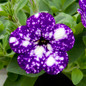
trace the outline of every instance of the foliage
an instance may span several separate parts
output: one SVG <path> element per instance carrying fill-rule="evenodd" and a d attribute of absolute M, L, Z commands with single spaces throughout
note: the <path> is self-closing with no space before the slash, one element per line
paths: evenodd
<path fill-rule="evenodd" d="M 79 8 L 78 0 L 8 0 L 1 0 L 0 3 L 0 70 L 5 67 L 7 68 L 8 73 L 8 77 L 4 85 L 5 86 L 33 86 L 37 78 L 38 77 L 44 73 L 44 71 L 39 72 L 41 73 L 35 74 L 26 74 L 24 70 L 23 70 L 18 66 L 17 59 L 16 61 L 17 56 L 11 49 L 8 42 L 9 40 L 10 33 L 15 30 L 18 26 L 27 24 L 26 23 L 26 19 L 32 15 L 38 12 L 39 12 L 43 11 L 48 12 L 53 15 L 56 21 L 56 23 L 63 23 L 69 26 L 72 30 L 75 36 L 75 44 L 73 48 L 68 52 L 69 56 L 69 62 L 67 68 L 66 67 L 63 71 L 63 73 L 71 79 L 74 85 L 79 86 L 85 86 L 86 84 L 85 79 L 86 81 L 86 47 L 85 49 L 86 43 L 86 28 L 84 28 L 81 22 L 81 20 L 80 16 L 77 12 L 77 8 Z M 1 2 L 3 1 L 3 3 Z M 11 78 L 12 76 L 12 80 Z M 6 1 L 8 2 L 5 2 Z"/>

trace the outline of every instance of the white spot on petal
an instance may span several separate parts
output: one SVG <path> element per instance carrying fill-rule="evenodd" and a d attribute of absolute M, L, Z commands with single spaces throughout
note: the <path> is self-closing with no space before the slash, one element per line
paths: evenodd
<path fill-rule="evenodd" d="M 48 51 L 46 54 L 46 56 L 49 56 L 52 52 L 53 51 Z"/>
<path fill-rule="evenodd" d="M 14 37 L 11 37 L 9 40 L 10 43 L 16 42 L 18 40 Z"/>
<path fill-rule="evenodd" d="M 32 22 L 33 26 L 35 23 L 36 22 Z"/>
<path fill-rule="evenodd" d="M 47 46 L 48 50 L 52 50 L 52 48 L 50 44 L 47 44 Z"/>
<path fill-rule="evenodd" d="M 28 59 L 28 62 L 30 62 L 30 59 Z"/>
<path fill-rule="evenodd" d="M 41 31 L 39 29 L 34 33 L 38 34 L 41 34 Z"/>
<path fill-rule="evenodd" d="M 65 29 L 64 28 L 60 28 L 56 30 L 55 31 L 54 36 L 55 40 L 64 39 L 62 38 L 66 37 Z"/>
<path fill-rule="evenodd" d="M 39 61 L 39 57 L 34 58 L 38 61 Z"/>
<path fill-rule="evenodd" d="M 25 36 L 24 35 L 24 39 L 28 41 L 30 40 L 30 39 L 29 35 Z"/>
<path fill-rule="evenodd" d="M 24 41 L 21 43 L 23 44 L 21 45 L 26 47 L 30 44 L 29 41 Z"/>
<path fill-rule="evenodd" d="M 50 16 L 48 20 L 51 21 Z"/>
<path fill-rule="evenodd" d="M 27 63 L 26 68 L 29 69 L 29 65 Z"/>
<path fill-rule="evenodd" d="M 55 60 L 59 60 L 59 58 L 61 57 L 57 56 L 56 55 Z"/>
<path fill-rule="evenodd" d="M 39 65 L 41 64 L 37 63 L 36 62 L 37 66 L 41 66 Z"/>
<path fill-rule="evenodd" d="M 49 37 L 50 39 L 53 35 L 52 31 L 50 34 L 49 32 Z"/>
<path fill-rule="evenodd" d="M 53 66 L 51 65 L 55 64 L 55 59 L 51 56 L 50 56 L 47 61 L 46 64 L 49 66 Z"/>
<path fill-rule="evenodd" d="M 19 41 L 17 41 L 12 45 L 14 46 L 19 44 Z"/>
<path fill-rule="evenodd" d="M 58 58 L 61 60 L 64 60 L 64 58 L 62 57 Z"/>
<path fill-rule="evenodd" d="M 39 13 L 36 13 L 35 16 L 37 19 L 39 17 Z"/>
<path fill-rule="evenodd" d="M 19 34 L 22 38 L 23 34 L 22 33 Z"/>
<path fill-rule="evenodd" d="M 62 65 L 58 68 L 63 69 L 64 69 L 64 65 L 63 67 Z"/>
<path fill-rule="evenodd" d="M 45 51 L 45 49 L 41 46 L 37 46 L 34 52 L 35 52 L 35 55 L 41 58 L 43 54 Z"/>
<path fill-rule="evenodd" d="M 17 27 L 20 29 L 18 30 L 21 30 L 21 26 Z"/>

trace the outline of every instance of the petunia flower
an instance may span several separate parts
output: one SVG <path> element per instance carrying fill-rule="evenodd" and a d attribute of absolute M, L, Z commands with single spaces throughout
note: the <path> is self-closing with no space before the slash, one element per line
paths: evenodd
<path fill-rule="evenodd" d="M 10 36 L 9 41 L 10 46 L 13 51 L 19 54 L 18 58 L 17 59 L 19 65 L 22 69 L 26 71 L 26 73 L 39 73 L 42 69 L 48 73 L 54 75 L 59 73 L 60 72 L 67 66 L 68 62 L 68 56 L 67 51 L 69 51 L 73 46 L 75 41 L 73 33 L 71 29 L 67 26 L 63 24 L 55 24 L 55 21 L 52 15 L 48 13 L 42 12 L 43 13 L 38 13 L 34 15 L 27 19 L 26 24 L 25 26 L 21 26 L 17 28 L 14 32 L 12 32 Z"/>
<path fill-rule="evenodd" d="M 80 9 L 76 10 L 80 13 L 81 17 L 81 20 L 84 27 L 86 28 L 86 0 L 79 0 L 79 3 Z"/>

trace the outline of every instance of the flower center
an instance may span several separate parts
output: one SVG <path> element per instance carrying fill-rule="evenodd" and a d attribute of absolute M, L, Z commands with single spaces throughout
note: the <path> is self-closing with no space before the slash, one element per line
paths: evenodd
<path fill-rule="evenodd" d="M 38 39 L 38 45 L 47 45 L 49 42 L 49 40 L 47 40 L 42 37 L 41 37 L 39 41 Z"/>

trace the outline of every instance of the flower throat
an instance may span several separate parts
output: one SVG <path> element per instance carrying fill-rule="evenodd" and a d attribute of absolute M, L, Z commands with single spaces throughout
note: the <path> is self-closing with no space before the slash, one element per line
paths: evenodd
<path fill-rule="evenodd" d="M 47 40 L 42 37 L 41 37 L 39 41 L 38 39 L 38 45 L 47 45 L 49 42 L 49 40 Z"/>

